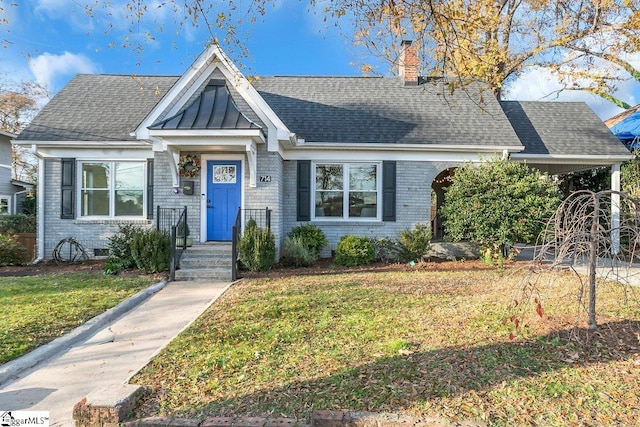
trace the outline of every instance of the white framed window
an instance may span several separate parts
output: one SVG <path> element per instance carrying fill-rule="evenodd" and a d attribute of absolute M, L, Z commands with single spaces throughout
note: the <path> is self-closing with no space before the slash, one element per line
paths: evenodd
<path fill-rule="evenodd" d="M 346 163 L 316 162 L 312 167 L 313 175 L 312 180 L 314 187 L 312 194 L 312 204 L 315 208 L 313 218 L 320 219 L 380 220 L 381 204 L 381 163 Z"/>
<path fill-rule="evenodd" d="M 143 217 L 145 214 L 146 162 L 124 161 L 83 161 L 78 163 L 79 175 L 79 194 L 78 201 L 80 217 Z"/>
<path fill-rule="evenodd" d="M 11 197 L 9 196 L 0 195 L 0 215 L 4 215 L 9 214 L 11 213 L 10 209 L 11 207 L 10 205 Z"/>

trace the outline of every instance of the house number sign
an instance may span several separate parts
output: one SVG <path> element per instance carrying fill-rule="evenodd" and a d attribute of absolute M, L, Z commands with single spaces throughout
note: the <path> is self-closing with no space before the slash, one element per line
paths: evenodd
<path fill-rule="evenodd" d="M 259 182 L 263 182 L 268 183 L 266 182 L 271 182 L 271 176 L 269 175 L 260 175 L 259 178 Z"/>

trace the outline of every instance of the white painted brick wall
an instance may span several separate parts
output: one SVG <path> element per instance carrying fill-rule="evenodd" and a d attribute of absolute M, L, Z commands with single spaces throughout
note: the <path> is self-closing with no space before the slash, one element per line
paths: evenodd
<path fill-rule="evenodd" d="M 96 220 L 60 219 L 61 199 L 61 159 L 45 159 L 45 165 L 44 182 L 46 198 L 44 211 L 40 216 L 39 220 L 44 222 L 45 239 L 43 255 L 45 259 L 52 259 L 55 247 L 61 240 L 72 237 L 84 247 L 89 257 L 94 258 L 94 249 L 106 249 L 109 237 L 118 232 L 120 224 L 136 224 L 142 226 L 150 226 L 151 222 L 143 219 L 139 220 L 122 220 L 114 219 Z M 75 198 L 79 197 L 76 192 Z"/>
<path fill-rule="evenodd" d="M 398 161 L 396 166 L 396 221 L 392 222 L 322 221 L 311 222 L 323 230 L 329 242 L 321 256 L 329 257 L 342 236 L 349 234 L 371 237 L 387 237 L 396 239 L 400 232 L 419 223 L 430 223 L 431 197 L 431 185 L 433 180 L 440 172 L 454 164 L 416 162 L 406 161 Z M 293 228 L 303 223 L 296 220 L 296 183 L 297 165 L 296 161 L 284 161 L 284 180 L 285 184 L 284 199 L 284 234 L 288 233 Z"/>

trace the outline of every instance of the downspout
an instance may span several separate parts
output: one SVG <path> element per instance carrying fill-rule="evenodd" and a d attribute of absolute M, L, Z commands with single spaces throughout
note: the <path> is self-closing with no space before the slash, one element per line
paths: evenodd
<path fill-rule="evenodd" d="M 38 170 L 37 193 L 37 208 L 36 212 L 37 218 L 37 256 L 33 263 L 34 264 L 41 262 L 44 258 L 45 229 L 44 228 L 45 222 L 44 218 L 45 212 L 45 198 L 44 196 L 45 192 L 44 188 L 45 160 L 37 151 L 37 145 L 32 145 L 31 151 L 38 159 Z"/>

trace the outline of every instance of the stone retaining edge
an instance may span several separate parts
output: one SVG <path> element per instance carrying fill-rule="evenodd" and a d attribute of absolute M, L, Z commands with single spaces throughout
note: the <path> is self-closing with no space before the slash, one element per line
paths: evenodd
<path fill-rule="evenodd" d="M 305 420 L 281 417 L 253 417 L 247 416 L 225 417 L 209 417 L 203 420 L 175 417 L 152 417 L 124 422 L 130 416 L 147 391 L 144 387 L 130 384 L 120 384 L 98 390 L 90 394 L 75 405 L 73 411 L 73 417 L 76 427 L 486 427 L 485 423 L 472 421 L 452 422 L 442 418 L 418 418 L 400 414 L 367 412 L 331 411 L 314 411 L 311 416 L 310 424 Z"/>

